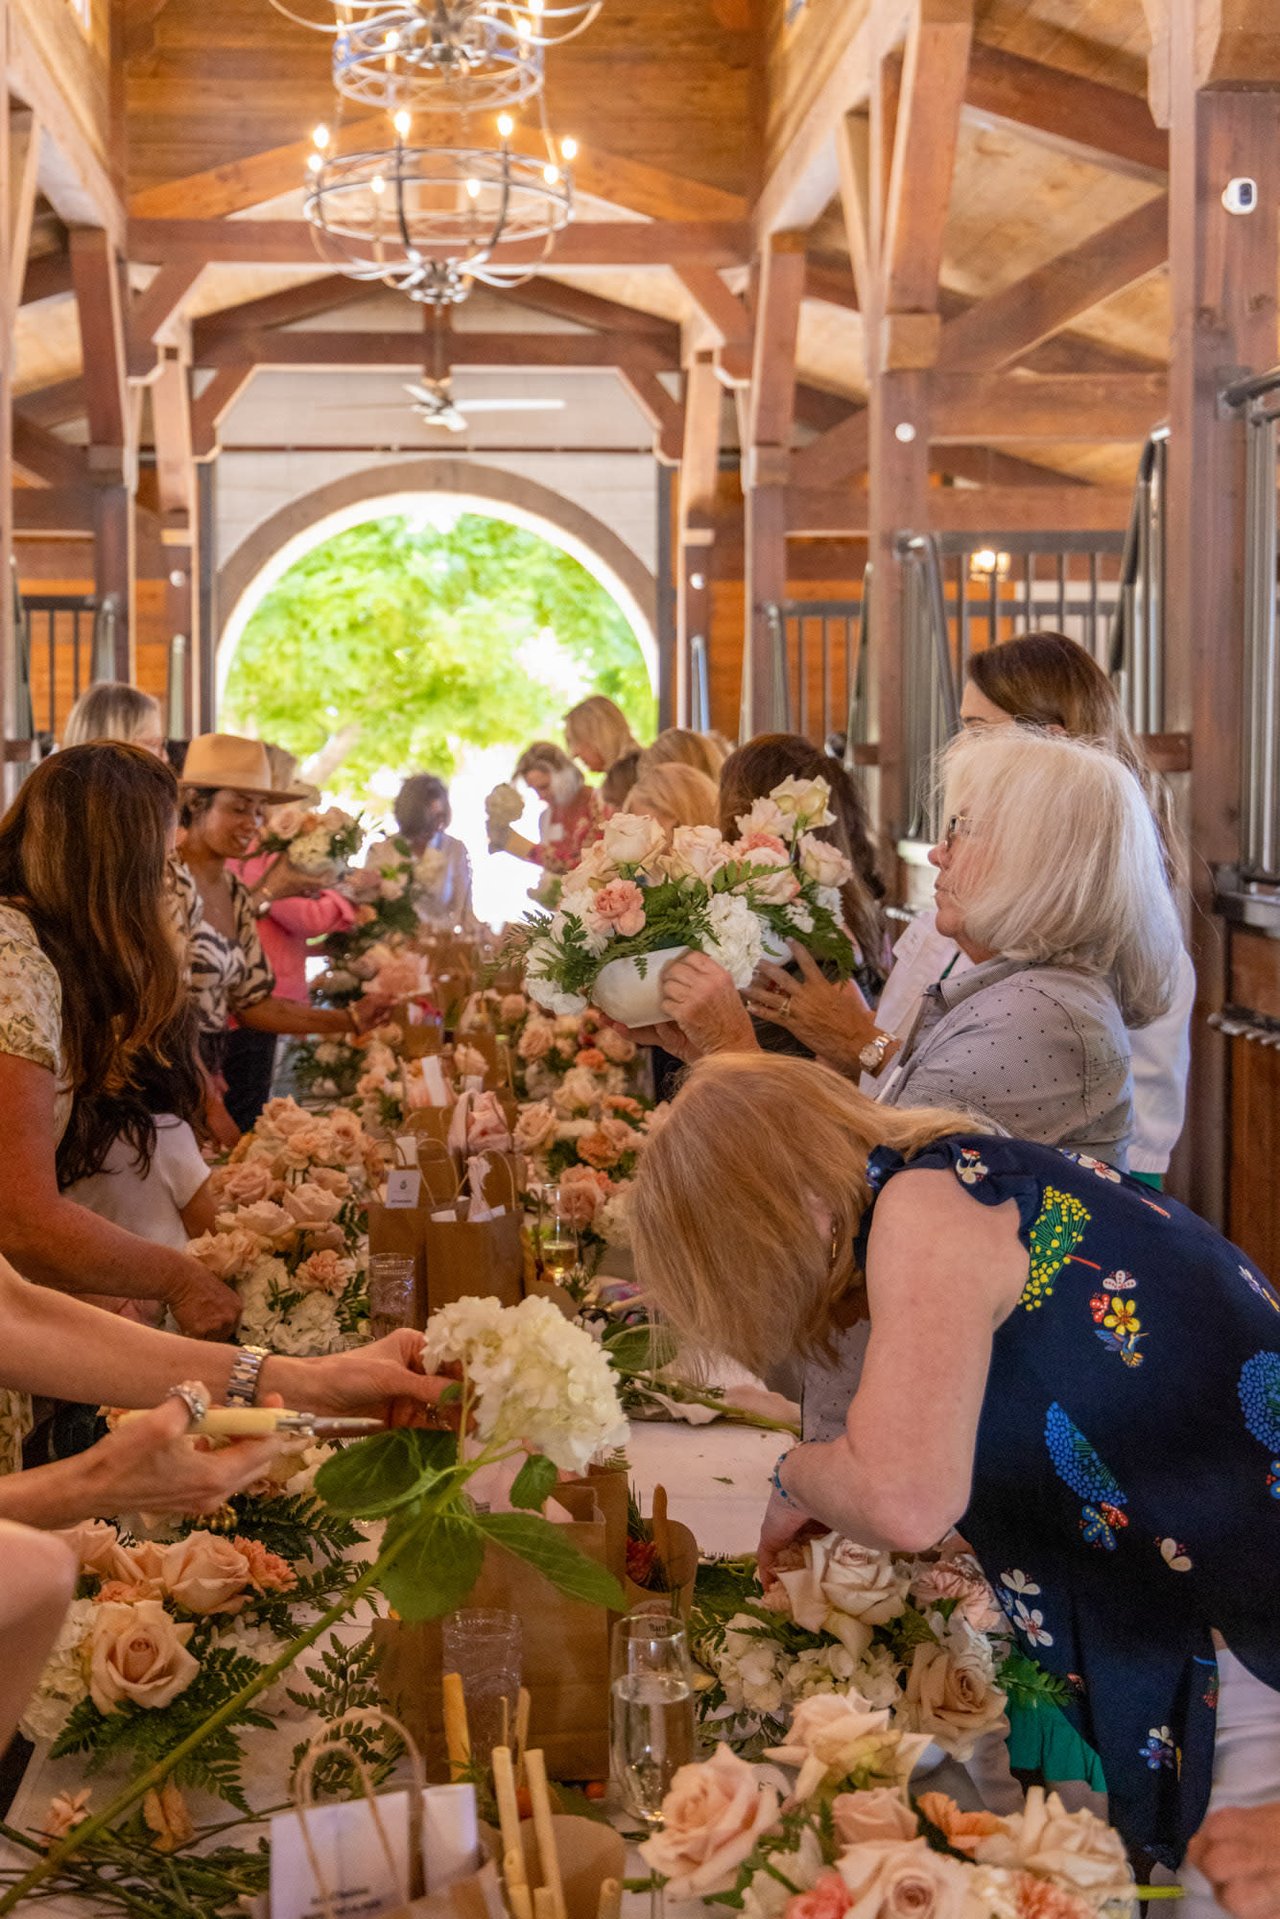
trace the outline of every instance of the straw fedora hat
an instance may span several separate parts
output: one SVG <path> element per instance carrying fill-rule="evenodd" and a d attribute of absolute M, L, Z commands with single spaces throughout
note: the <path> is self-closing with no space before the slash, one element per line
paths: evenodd
<path fill-rule="evenodd" d="M 252 794 L 272 804 L 283 804 L 299 797 L 298 791 L 277 785 L 273 778 L 270 759 L 265 745 L 257 741 L 229 734 L 211 733 L 193 738 L 188 747 L 181 778 L 183 786 L 214 790 L 227 789 Z"/>

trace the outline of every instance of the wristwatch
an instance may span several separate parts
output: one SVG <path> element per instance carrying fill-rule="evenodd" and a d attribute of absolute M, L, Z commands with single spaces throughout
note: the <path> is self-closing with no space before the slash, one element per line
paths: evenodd
<path fill-rule="evenodd" d="M 858 1056 L 860 1065 L 868 1072 L 873 1074 L 878 1073 L 883 1065 L 887 1051 L 894 1042 L 894 1035 L 880 1031 L 860 1051 Z"/>
<path fill-rule="evenodd" d="M 246 1345 L 240 1352 L 233 1366 L 225 1392 L 225 1404 L 249 1406 L 255 1403 L 259 1377 L 263 1364 L 271 1356 L 268 1349 Z"/>

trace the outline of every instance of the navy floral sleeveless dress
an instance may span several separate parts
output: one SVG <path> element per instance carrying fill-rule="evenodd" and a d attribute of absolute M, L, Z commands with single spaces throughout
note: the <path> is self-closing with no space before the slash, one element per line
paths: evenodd
<path fill-rule="evenodd" d="M 1212 1628 L 1262 1684 L 1280 1691 L 1280 1301 L 1244 1255 L 1191 1212 L 1096 1160 L 1041 1145 L 988 1136 L 955 1136 L 936 1142 L 910 1160 L 910 1168 L 950 1168 L 978 1203 L 1016 1202 L 1031 1269 L 1022 1296 L 997 1331 L 977 1440 L 971 1504 L 958 1529 L 974 1548 L 1025 1650 L 1070 1687 L 1068 1715 L 1103 1762 L 1113 1820 L 1129 1843 L 1174 1866 L 1204 1817 L 1211 1784 L 1218 1680 Z M 868 1164 L 873 1196 L 905 1165 L 899 1153 L 880 1148 Z"/>

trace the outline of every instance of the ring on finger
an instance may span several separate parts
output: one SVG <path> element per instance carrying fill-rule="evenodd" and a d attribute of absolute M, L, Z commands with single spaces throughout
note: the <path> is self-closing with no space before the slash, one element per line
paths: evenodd
<path fill-rule="evenodd" d="M 181 1400 L 187 1408 L 190 1422 L 193 1426 L 201 1425 L 209 1409 L 209 1402 L 199 1382 L 188 1381 L 176 1384 L 170 1388 L 166 1394 L 166 1398 L 172 1397 Z"/>

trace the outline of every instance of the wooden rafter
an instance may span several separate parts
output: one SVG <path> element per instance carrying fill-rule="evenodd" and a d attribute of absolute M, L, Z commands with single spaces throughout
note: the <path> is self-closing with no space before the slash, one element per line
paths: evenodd
<path fill-rule="evenodd" d="M 799 316 L 805 281 L 804 237 L 797 234 L 772 235 L 762 250 L 755 316 L 752 374 L 748 412 L 748 435 L 754 461 L 765 448 L 788 457 L 795 418 L 795 369 Z"/>
<path fill-rule="evenodd" d="M 131 302 L 129 313 L 129 370 L 132 378 L 145 378 L 152 372 L 156 363 L 156 345 L 160 337 L 178 315 L 203 271 L 202 264 L 195 262 L 182 262 L 161 268 L 150 285 Z"/>
<path fill-rule="evenodd" d="M 78 229 L 71 234 L 71 264 L 79 317 L 92 468 L 108 476 L 124 472 L 130 437 L 131 416 L 126 388 L 126 353 L 122 271 L 109 237 L 102 229 Z"/>
<path fill-rule="evenodd" d="M 576 222 L 557 238 L 554 256 L 556 271 L 573 266 L 662 266 L 693 260 L 721 266 L 740 264 L 746 259 L 749 236 L 745 222 L 674 221 Z M 317 257 L 313 230 L 305 220 L 216 220 L 177 218 L 132 220 L 129 229 L 130 254 L 135 260 L 160 264 L 185 260 L 247 264 L 316 265 Z M 502 264 L 538 266 L 545 257 L 539 244 L 514 246 L 500 250 Z"/>
<path fill-rule="evenodd" d="M 32 112 L 9 105 L 8 161 L 7 256 L 7 280 L 3 290 L 5 327 L 10 329 L 21 303 L 37 195 L 42 136 L 40 124 Z"/>
<path fill-rule="evenodd" d="M 966 98 L 970 110 L 988 121 L 1008 124 L 1040 142 L 1107 168 L 1162 185 L 1168 173 L 1168 139 L 1156 126 L 1144 98 L 975 41 L 971 54 Z"/>
<path fill-rule="evenodd" d="M 15 534 L 92 535 L 94 528 L 94 508 L 95 490 L 86 483 L 76 486 L 16 488 L 12 496 L 12 526 Z"/>
<path fill-rule="evenodd" d="M 929 497 L 929 519 L 932 530 L 972 534 L 981 538 L 1026 532 L 1054 532 L 1066 525 L 1080 531 L 1124 531 L 1129 519 L 1133 496 L 1123 489 L 1048 486 L 933 489 Z M 865 485 L 846 485 L 822 489 L 793 486 L 787 489 L 787 526 L 789 538 L 865 537 L 868 533 L 870 496 Z"/>
<path fill-rule="evenodd" d="M 1164 374 L 1116 375 L 1019 376 L 944 373 L 933 376 L 931 436 L 935 443 L 1018 440 L 1114 442 L 1140 442 L 1165 415 L 1168 388 Z"/>
<path fill-rule="evenodd" d="M 72 290 L 71 268 L 69 255 L 64 249 L 30 256 L 26 262 L 21 295 L 21 305 L 25 306 L 42 300 L 67 296 Z"/>
<path fill-rule="evenodd" d="M 422 336 L 416 329 L 376 333 L 313 330 L 229 331 L 205 340 L 196 363 L 208 367 L 247 363 L 263 367 L 421 369 L 424 355 Z M 537 368 L 585 369 L 615 366 L 621 354 L 647 355 L 665 371 L 664 358 L 640 339 L 620 346 L 603 333 L 459 332 L 450 334 L 448 351 L 451 365 L 506 369 Z"/>
<path fill-rule="evenodd" d="M 936 312 L 943 242 L 973 26 L 973 0 L 918 0 L 908 33 L 894 133 L 893 155 L 883 219 L 881 310 L 886 314 Z"/>
<path fill-rule="evenodd" d="M 80 487 L 89 483 L 89 472 L 84 452 L 31 421 L 18 409 L 14 409 L 12 429 L 12 455 L 16 467 L 33 481 L 50 487 Z"/>
<path fill-rule="evenodd" d="M 224 338 L 286 326 L 331 312 L 368 297 L 368 287 L 341 275 L 324 275 L 313 280 L 227 307 L 196 319 L 192 327 L 193 357 L 198 364 L 201 354 L 211 343 Z"/>
<path fill-rule="evenodd" d="M 219 428 L 226 415 L 253 378 L 257 368 L 248 362 L 220 367 L 192 404 L 191 433 L 193 456 L 196 460 L 205 460 L 215 457 L 219 447 Z"/>
<path fill-rule="evenodd" d="M 163 522 L 172 526 L 175 520 L 180 524 L 175 528 L 189 538 L 196 510 L 192 411 L 189 370 L 178 353 L 164 352 L 149 390 L 154 437 L 159 508 Z"/>
<path fill-rule="evenodd" d="M 597 330 L 640 337 L 665 350 L 672 364 L 678 361 L 680 354 L 679 329 L 669 320 L 539 275 L 518 286 L 504 289 L 501 296 L 504 302 Z"/>
<path fill-rule="evenodd" d="M 752 335 L 751 318 L 745 303 L 729 289 L 718 271 L 690 262 L 676 269 L 677 277 L 718 349 L 721 374 L 728 385 L 746 385 L 751 377 Z"/>
<path fill-rule="evenodd" d="M 667 390 L 660 376 L 669 369 L 664 366 L 662 356 L 638 343 L 618 349 L 602 339 L 598 344 L 608 350 L 609 362 L 614 364 L 620 380 L 649 422 L 655 434 L 655 455 L 666 463 L 676 464 L 681 456 L 684 434 L 683 407 Z"/>

